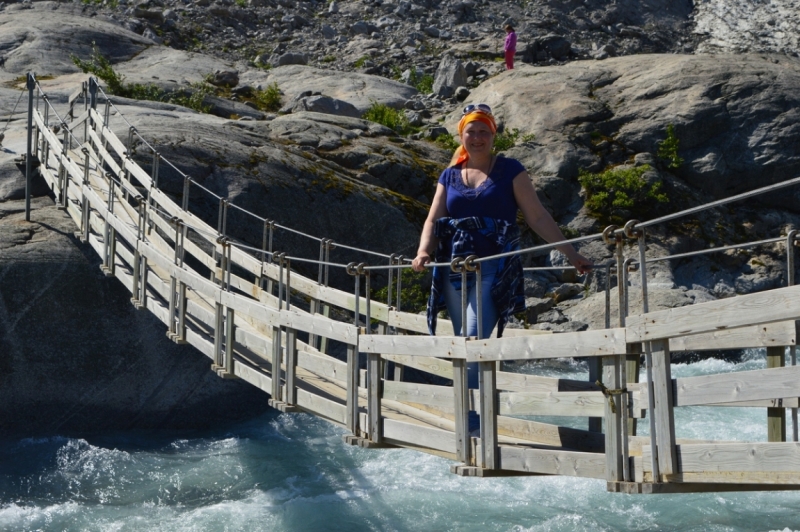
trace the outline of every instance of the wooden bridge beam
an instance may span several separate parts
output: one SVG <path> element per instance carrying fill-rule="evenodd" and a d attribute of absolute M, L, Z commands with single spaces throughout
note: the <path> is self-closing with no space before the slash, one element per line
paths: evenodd
<path fill-rule="evenodd" d="M 786 408 L 782 407 L 774 407 L 772 408 L 767 408 L 768 427 L 768 442 L 786 442 Z M 767 347 L 766 364 L 767 368 L 777 368 L 785 366 L 785 349 L 782 345 L 775 347 Z"/>

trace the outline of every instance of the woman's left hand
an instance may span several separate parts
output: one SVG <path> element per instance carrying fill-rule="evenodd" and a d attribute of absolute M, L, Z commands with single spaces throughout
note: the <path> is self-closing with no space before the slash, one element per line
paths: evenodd
<path fill-rule="evenodd" d="M 590 271 L 593 267 L 593 263 L 588 259 L 576 251 L 568 255 L 568 259 L 571 265 L 577 269 L 579 273 L 584 274 Z"/>

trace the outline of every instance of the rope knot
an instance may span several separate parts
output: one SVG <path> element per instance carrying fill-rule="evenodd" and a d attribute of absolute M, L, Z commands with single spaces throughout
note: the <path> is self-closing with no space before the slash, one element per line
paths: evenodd
<path fill-rule="evenodd" d="M 608 398 L 609 405 L 612 413 L 616 413 L 616 406 L 612 396 L 621 395 L 628 392 L 627 388 L 611 389 L 607 388 L 600 380 L 596 380 L 595 384 L 600 387 L 601 391 L 604 396 Z"/>

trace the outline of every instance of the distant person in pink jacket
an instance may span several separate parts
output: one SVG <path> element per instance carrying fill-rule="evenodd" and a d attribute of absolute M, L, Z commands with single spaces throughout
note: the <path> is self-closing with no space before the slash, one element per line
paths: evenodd
<path fill-rule="evenodd" d="M 513 69 L 514 57 L 516 50 L 517 37 L 513 27 L 509 23 L 504 28 L 507 34 L 505 38 L 504 47 L 505 62 L 507 70 Z"/>

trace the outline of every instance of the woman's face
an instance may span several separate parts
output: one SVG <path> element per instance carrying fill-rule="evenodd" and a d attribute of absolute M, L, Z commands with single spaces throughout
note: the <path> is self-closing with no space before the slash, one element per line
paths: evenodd
<path fill-rule="evenodd" d="M 483 122 L 479 121 L 473 121 L 468 124 L 464 128 L 461 135 L 461 140 L 462 144 L 472 158 L 478 155 L 491 155 L 494 138 L 494 134 L 489 126 Z"/>

